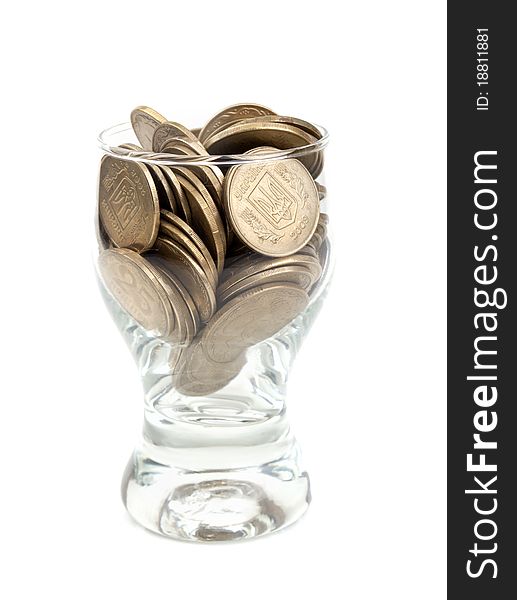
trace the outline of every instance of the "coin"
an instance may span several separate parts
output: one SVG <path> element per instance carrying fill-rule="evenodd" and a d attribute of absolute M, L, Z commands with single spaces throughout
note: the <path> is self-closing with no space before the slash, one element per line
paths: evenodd
<path fill-rule="evenodd" d="M 265 285 L 273 283 L 292 283 L 302 288 L 307 291 L 311 288 L 314 282 L 312 272 L 305 267 L 298 265 L 291 265 L 270 269 L 255 273 L 241 280 L 233 286 L 227 287 L 220 293 L 218 291 L 218 300 L 219 304 L 223 304 L 245 291 L 260 285 Z"/>
<path fill-rule="evenodd" d="M 306 269 L 311 273 L 312 281 L 310 285 L 312 285 L 318 280 L 321 275 L 321 267 L 314 251 L 312 256 L 307 256 L 301 252 L 289 256 L 277 258 L 267 258 L 259 255 L 253 254 L 248 255 L 234 262 L 229 268 L 225 269 L 218 291 L 219 294 L 231 287 L 236 285 L 248 277 L 260 272 L 283 267 L 300 266 Z"/>
<path fill-rule="evenodd" d="M 320 129 L 311 123 L 307 121 L 298 118 L 279 115 L 267 115 L 263 116 L 257 117 L 256 122 L 269 123 L 282 123 L 294 126 L 302 130 L 311 135 L 316 139 L 320 139 L 322 136 Z"/>
<path fill-rule="evenodd" d="M 315 143 L 316 138 L 302 130 L 289 124 L 273 122 L 264 122 L 259 118 L 250 118 L 231 125 L 217 132 L 204 141 L 204 145 L 207 151 L 213 154 L 239 154 L 260 146 L 270 146 L 280 149 L 287 149 Z"/>
<path fill-rule="evenodd" d="M 230 154 L 239 154 L 260 146 L 270 146 L 284 150 L 314 144 L 317 140 L 314 136 L 295 126 L 287 123 L 271 122 L 262 122 L 260 117 L 247 119 L 233 124 L 218 131 L 204 141 L 204 145 L 209 153 L 221 155 Z M 321 167 L 319 153 L 313 151 L 299 158 L 315 178 L 321 173 Z"/>
<path fill-rule="evenodd" d="M 193 142 L 200 143 L 197 138 L 190 130 L 179 123 L 164 120 L 154 128 L 151 144 L 151 149 L 155 152 L 162 152 L 162 147 L 167 140 L 171 138 L 183 137 Z"/>
<path fill-rule="evenodd" d="M 259 146 L 251 149 L 245 152 L 244 153 L 244 154 L 249 155 L 268 154 L 276 152 L 279 149 L 271 146 Z"/>
<path fill-rule="evenodd" d="M 223 192 L 222 185 L 224 177 L 219 178 L 220 183 L 214 179 L 207 185 L 202 180 L 208 181 L 205 173 L 203 171 L 199 176 L 193 167 L 174 167 L 175 172 L 182 175 L 186 179 L 196 188 L 208 208 L 212 213 L 220 230 L 225 232 L 225 226 L 222 217 L 224 211 L 220 211 L 219 206 L 223 204 L 221 197 Z M 222 242 L 226 252 L 227 241 L 225 235 L 222 235 Z M 209 185 L 213 189 L 212 194 L 209 189 Z"/>
<path fill-rule="evenodd" d="M 326 227 L 329 223 L 329 217 L 327 213 L 322 212 L 320 213 L 319 222 L 325 225 Z"/>
<path fill-rule="evenodd" d="M 155 331 L 159 337 L 164 337 L 170 335 L 174 329 L 175 321 L 169 299 L 152 266 L 145 258 L 131 250 L 118 248 L 106 250 L 99 255 L 99 270 L 106 287 L 120 305 L 140 326 L 149 331 Z"/>
<path fill-rule="evenodd" d="M 187 235 L 179 228 L 166 219 L 162 219 L 160 224 L 159 235 L 166 237 L 180 245 L 184 250 L 190 254 L 203 270 L 215 290 L 217 285 L 218 277 L 213 260 L 209 254 L 211 263 L 208 262 L 204 255 L 193 242 L 191 238 Z"/>
<path fill-rule="evenodd" d="M 146 257 L 153 265 L 159 274 L 161 284 L 167 292 L 175 317 L 176 325 L 174 333 L 172 337 L 174 341 L 179 343 L 190 342 L 196 334 L 200 326 L 200 318 L 199 313 L 192 298 L 186 289 L 176 276 L 172 273 L 168 267 L 168 261 L 154 251 L 147 254 Z"/>
<path fill-rule="evenodd" d="M 105 250 L 114 247 L 99 217 L 99 208 L 98 203 L 95 212 L 95 230 L 97 242 L 100 249 Z"/>
<path fill-rule="evenodd" d="M 203 331 L 204 348 L 207 356 L 213 361 L 224 363 L 232 361 L 246 348 L 266 339 L 279 331 L 299 314 L 308 305 L 308 295 L 303 289 L 296 285 L 285 283 L 275 283 L 253 288 L 237 296 L 224 305 L 213 317 Z"/>
<path fill-rule="evenodd" d="M 264 106 L 257 104 L 235 104 L 224 109 L 211 118 L 201 130 L 197 136 L 202 142 L 207 138 L 218 130 L 232 123 L 253 117 L 276 114 L 272 110 Z"/>
<path fill-rule="evenodd" d="M 223 223 L 210 195 L 207 191 L 204 193 L 199 189 L 204 187 L 200 180 L 191 173 L 186 170 L 181 170 L 177 167 L 175 171 L 185 193 L 192 213 L 192 219 L 195 224 L 195 229 L 209 250 L 216 265 L 219 274 L 223 268 L 226 249 L 226 241 Z M 192 183 L 197 180 L 197 185 Z"/>
<path fill-rule="evenodd" d="M 164 172 L 161 168 L 153 164 L 149 164 L 148 167 L 155 183 L 158 194 L 160 208 L 164 208 L 170 210 L 174 210 L 176 206 L 176 199 L 173 193 L 171 186 L 169 185 L 169 181 Z"/>
<path fill-rule="evenodd" d="M 128 248 L 140 252 L 150 248 L 153 244 L 158 233 L 159 217 L 159 203 L 157 191 L 152 177 L 147 168 L 144 164 L 114 158 L 107 155 L 101 159 L 99 182 L 99 214 L 103 225 L 109 237 L 115 246 Z"/>
<path fill-rule="evenodd" d="M 175 213 L 181 212 L 180 211 L 178 198 L 179 194 L 183 194 L 182 188 L 177 179 L 175 175 L 169 167 L 165 165 L 160 165 L 162 166 L 158 167 L 166 180 L 172 194 L 167 198 L 171 208 L 166 208 L 166 210 L 170 210 Z"/>
<path fill-rule="evenodd" d="M 184 191 L 179 181 L 171 167 L 162 164 L 161 168 L 164 175 L 167 179 L 172 190 L 175 202 L 172 212 L 177 213 L 182 217 L 185 222 L 190 223 L 192 222 L 192 216 L 189 204 Z"/>
<path fill-rule="evenodd" d="M 137 151 L 139 152 L 143 151 L 143 148 L 142 147 L 135 144 L 129 143 L 123 143 L 125 144 L 120 144 L 120 146 L 118 147 L 125 149 L 133 151 Z"/>
<path fill-rule="evenodd" d="M 323 185 L 318 182 L 316 182 L 315 181 L 318 192 L 320 201 L 324 200 L 326 196 L 327 192 L 326 186 Z"/>
<path fill-rule="evenodd" d="M 288 159 L 280 161 L 233 166 L 225 181 L 224 197 L 227 216 L 234 231 L 244 243 L 257 252 L 271 256 L 285 256 L 296 252 L 306 244 L 314 232 L 318 222 L 319 208 L 318 193 L 311 175 L 297 159 Z"/>
<path fill-rule="evenodd" d="M 313 244 L 309 240 L 308 244 L 301 249 L 300 248 L 299 253 L 304 255 L 309 256 L 319 262 L 319 259 L 318 254 Z"/>
<path fill-rule="evenodd" d="M 223 211 L 222 195 L 224 176 L 220 168 L 217 166 L 199 165 L 193 164 L 186 167 L 189 171 L 193 173 L 200 179 L 207 189 L 212 197 L 219 211 Z M 195 145 L 188 140 L 183 139 L 176 142 L 171 142 L 171 145 L 167 142 L 164 146 L 162 151 L 185 156 L 208 156 L 204 148 L 196 149 Z"/>
<path fill-rule="evenodd" d="M 143 106 L 139 106 L 132 111 L 131 116 L 131 121 L 135 134 L 137 137 L 144 150 L 152 151 L 153 147 L 152 142 L 155 129 L 167 120 L 161 114 L 149 107 Z"/>
<path fill-rule="evenodd" d="M 168 211 L 161 211 L 161 225 L 165 222 L 169 222 L 187 236 L 192 244 L 194 244 L 203 257 L 210 273 L 210 280 L 215 282 L 217 287 L 218 275 L 216 266 L 208 249 L 202 240 L 194 230 L 184 221 L 176 215 Z"/>
<path fill-rule="evenodd" d="M 317 140 L 321 139 L 322 133 L 318 127 L 307 121 L 292 117 L 277 115 L 268 115 L 256 119 L 256 123 L 282 123 L 296 127 L 302 130 L 306 133 L 312 136 Z M 312 152 L 299 158 L 307 167 L 315 179 L 319 176 L 323 169 L 323 151 L 318 151 L 316 152 Z"/>
<path fill-rule="evenodd" d="M 166 139 L 159 147 L 159 152 L 166 153 L 188 155 L 204 156 L 208 154 L 202 144 L 198 140 L 194 140 L 183 137 L 172 137 Z"/>
<path fill-rule="evenodd" d="M 198 336 L 187 350 L 183 353 L 174 370 L 176 375 L 175 386 L 176 390 L 183 394 L 191 396 L 202 396 L 212 394 L 225 386 L 238 375 L 245 363 L 245 351 L 240 352 L 234 359 L 225 363 L 215 362 L 205 353 L 205 341 L 202 336 Z"/>
<path fill-rule="evenodd" d="M 167 268 L 171 273 L 177 277 L 187 290 L 195 304 L 202 322 L 207 322 L 215 312 L 216 306 L 216 300 L 214 290 L 203 270 L 187 251 L 186 251 L 178 244 L 170 239 L 159 236 L 156 241 L 155 246 L 159 254 L 166 259 Z"/>

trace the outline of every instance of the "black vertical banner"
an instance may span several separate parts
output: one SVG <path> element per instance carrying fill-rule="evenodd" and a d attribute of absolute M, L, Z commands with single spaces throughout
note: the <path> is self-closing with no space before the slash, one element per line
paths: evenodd
<path fill-rule="evenodd" d="M 517 597 L 517 362 L 516 293 L 517 263 L 517 132 L 515 83 L 516 79 L 517 35 L 511 2 L 449 2 L 448 15 L 448 591 L 451 598 L 506 600 Z"/>

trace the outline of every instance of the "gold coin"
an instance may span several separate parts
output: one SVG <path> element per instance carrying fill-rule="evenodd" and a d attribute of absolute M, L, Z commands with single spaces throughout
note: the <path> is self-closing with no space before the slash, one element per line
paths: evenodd
<path fill-rule="evenodd" d="M 144 106 L 140 106 L 131 111 L 131 121 L 135 134 L 144 150 L 151 151 L 153 150 L 152 140 L 155 129 L 167 120 L 161 114 L 149 107 Z"/>
<path fill-rule="evenodd" d="M 166 259 L 166 263 L 168 271 L 178 278 L 187 290 L 195 304 L 202 322 L 207 322 L 215 312 L 216 306 L 216 300 L 214 290 L 204 271 L 191 255 L 178 244 L 170 239 L 159 236 L 155 244 L 156 249 L 161 256 Z"/>
<path fill-rule="evenodd" d="M 189 139 L 185 137 L 178 137 L 167 138 L 160 146 L 158 151 L 164 153 L 190 155 L 203 156 L 208 155 L 203 145 L 196 139 Z"/>
<path fill-rule="evenodd" d="M 199 135 L 201 130 L 201 128 L 197 127 L 199 128 L 194 128 L 190 130 L 195 137 L 199 139 Z"/>
<path fill-rule="evenodd" d="M 188 166 L 188 169 L 195 173 L 209 190 L 216 204 L 222 204 L 222 191 L 224 180 L 224 175 L 218 166 L 199 165 L 193 164 Z M 163 151 L 184 156 L 209 156 L 205 149 L 201 146 L 200 148 L 196 148 L 194 144 L 188 140 L 180 140 L 176 143 L 170 145 L 166 144 Z"/>
<path fill-rule="evenodd" d="M 166 180 L 172 194 L 168 198 L 170 208 L 166 209 L 176 213 L 180 211 L 178 197 L 179 193 L 183 194 L 181 187 L 176 177 L 170 168 L 166 166 L 158 167 Z"/>
<path fill-rule="evenodd" d="M 261 146 L 273 147 L 279 149 L 288 149 L 307 145 L 315 142 L 317 138 L 290 124 L 271 122 L 264 122 L 259 118 L 251 118 L 233 124 L 217 132 L 204 141 L 204 145 L 207 151 L 213 154 L 240 154 Z"/>
<path fill-rule="evenodd" d="M 202 182 L 209 192 L 217 207 L 220 212 L 224 211 L 222 199 L 224 176 L 221 170 L 218 166 L 198 165 L 193 164 L 188 166 L 188 170 L 196 175 Z M 185 156 L 208 156 L 205 149 L 199 144 L 200 148 L 197 148 L 190 140 L 182 139 L 172 143 L 167 142 L 160 151 Z"/>
<path fill-rule="evenodd" d="M 211 265 L 206 259 L 203 253 L 201 252 L 188 235 L 187 235 L 179 228 L 166 219 L 162 218 L 160 224 L 159 235 L 167 238 L 177 243 L 187 252 L 193 257 L 203 270 L 215 290 L 217 286 L 218 277 L 213 260 L 209 254 L 211 263 Z"/>
<path fill-rule="evenodd" d="M 212 394 L 224 387 L 238 375 L 245 363 L 245 350 L 232 360 L 225 363 L 216 362 L 210 359 L 205 352 L 203 336 L 198 336 L 182 355 L 174 368 L 175 380 L 175 388 L 182 394 L 190 396 L 203 396 Z"/>
<path fill-rule="evenodd" d="M 157 235 L 159 222 L 159 203 L 157 191 L 153 179 L 146 166 L 140 163 L 118 159 L 105 155 L 101 161 L 99 181 L 99 214 L 103 225 L 109 237 L 115 246 L 128 248 L 140 252 L 152 247 Z"/>
<path fill-rule="evenodd" d="M 200 180 L 187 169 L 176 167 L 174 169 L 178 178 L 187 197 L 192 215 L 192 223 L 195 224 L 194 228 L 209 250 L 216 265 L 218 273 L 222 272 L 226 250 L 226 238 L 224 230 L 224 226 L 219 213 L 210 195 Z"/>
<path fill-rule="evenodd" d="M 311 175 L 297 159 L 286 160 L 236 166 L 232 168 L 225 183 L 224 197 L 227 216 L 234 231 L 244 243 L 257 252 L 270 256 L 285 256 L 294 253 L 306 244 L 314 232 L 318 222 L 319 204 L 317 189 Z"/>
<path fill-rule="evenodd" d="M 160 283 L 155 270 L 147 260 L 132 250 L 124 249 L 110 249 L 101 253 L 99 260 L 99 270 L 106 287 L 124 310 L 142 327 L 148 331 L 155 331 L 159 337 L 167 337 L 173 332 L 175 323 L 174 315 L 167 295 Z"/>
<path fill-rule="evenodd" d="M 226 108 L 219 112 L 207 122 L 205 126 L 201 129 L 197 137 L 202 141 L 206 139 L 211 135 L 220 129 L 232 123 L 240 121 L 249 118 L 275 114 L 272 110 L 264 106 L 257 104 L 236 104 Z"/>
<path fill-rule="evenodd" d="M 312 272 L 308 269 L 300 265 L 290 265 L 266 270 L 261 272 L 258 272 L 243 279 L 236 284 L 225 289 L 220 293 L 218 291 L 218 303 L 223 304 L 245 291 L 260 285 L 265 285 L 273 283 L 290 283 L 298 286 L 307 291 L 311 288 L 314 282 Z"/>
<path fill-rule="evenodd" d="M 322 135 L 321 131 L 316 126 L 309 122 L 298 118 L 278 115 L 269 115 L 267 116 L 260 117 L 260 121 L 265 124 L 270 123 L 282 123 L 299 128 L 308 134 L 312 136 L 317 140 L 321 139 Z M 307 167 L 315 179 L 319 176 L 323 169 L 323 162 L 324 160 L 322 151 L 318 151 L 299 158 Z"/>
<path fill-rule="evenodd" d="M 296 285 L 285 283 L 275 283 L 256 287 L 245 292 L 234 298 L 224 305 L 213 317 L 204 329 L 202 336 L 206 355 L 215 362 L 226 363 L 235 359 L 244 349 L 270 337 L 279 331 L 296 317 L 308 305 L 308 295 L 303 289 Z"/>
<path fill-rule="evenodd" d="M 167 179 L 172 190 L 175 202 L 174 203 L 173 212 L 180 215 L 187 223 L 191 223 L 192 219 L 191 210 L 184 191 L 179 181 L 171 167 L 164 165 L 161 166 L 162 171 Z"/>
<path fill-rule="evenodd" d="M 172 138 L 183 137 L 194 142 L 200 143 L 197 138 L 189 129 L 178 123 L 164 120 L 154 129 L 151 144 L 151 149 L 155 152 L 162 152 L 161 148 L 168 139 Z"/>
<path fill-rule="evenodd" d="M 213 259 L 207 247 L 195 231 L 184 221 L 176 215 L 168 211 L 161 211 L 161 225 L 164 222 L 168 222 L 184 233 L 195 246 L 202 255 L 210 273 L 210 280 L 215 282 L 215 287 L 217 287 L 218 277 L 217 269 Z"/>
<path fill-rule="evenodd" d="M 160 208 L 164 208 L 173 211 L 176 206 L 176 199 L 174 195 L 168 179 L 161 168 L 153 164 L 149 164 L 148 167 L 155 184 L 158 194 Z"/>
<path fill-rule="evenodd" d="M 245 152 L 244 154 L 249 155 L 264 154 L 273 153 L 279 149 L 271 146 L 260 146 L 251 149 Z"/>
<path fill-rule="evenodd" d="M 113 245 L 101 221 L 99 214 L 99 204 L 97 203 L 95 211 L 95 218 L 94 216 L 96 239 L 100 250 L 106 250 L 113 247 Z"/>
<path fill-rule="evenodd" d="M 230 125 L 214 134 L 203 142 L 208 153 L 221 155 L 226 154 L 240 154 L 257 147 L 264 146 L 270 146 L 284 150 L 313 144 L 317 141 L 315 137 L 303 130 L 291 124 L 274 122 L 264 122 L 257 118 L 251 118 Z M 315 179 L 321 171 L 319 152 L 312 152 L 299 158 Z"/>
<path fill-rule="evenodd" d="M 309 122 L 298 118 L 279 115 L 266 115 L 257 118 L 255 122 L 270 123 L 282 123 L 294 126 L 302 130 L 311 135 L 316 139 L 320 139 L 322 136 L 321 132 L 316 126 Z"/>
<path fill-rule="evenodd" d="M 300 252 L 289 256 L 271 259 L 258 255 L 248 255 L 234 262 L 229 268 L 225 269 L 221 283 L 218 290 L 219 294 L 238 284 L 250 276 L 273 269 L 284 267 L 300 266 L 308 270 L 311 274 L 312 280 L 311 285 L 321 277 L 321 267 L 314 251 L 312 256 L 308 256 Z"/>
<path fill-rule="evenodd" d="M 200 320 L 199 313 L 192 298 L 184 286 L 173 273 L 169 271 L 167 260 L 155 252 L 150 252 L 146 257 L 153 265 L 160 276 L 160 282 L 166 291 L 174 313 L 176 322 L 176 326 L 173 337 L 175 341 L 181 343 L 185 342 L 189 343 L 195 336 L 200 326 Z"/>
<path fill-rule="evenodd" d="M 312 152 L 299 158 L 306 165 L 314 179 L 315 179 L 320 175 L 323 170 L 324 164 L 324 155 L 322 151 L 317 152 Z"/>

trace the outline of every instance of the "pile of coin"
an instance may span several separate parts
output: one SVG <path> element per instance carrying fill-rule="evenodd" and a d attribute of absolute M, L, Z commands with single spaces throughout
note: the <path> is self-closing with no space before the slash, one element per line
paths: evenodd
<path fill-rule="evenodd" d="M 100 166 L 98 209 L 99 269 L 103 281 L 113 297 L 140 326 L 174 345 L 179 351 L 174 354 L 175 387 L 187 395 L 205 395 L 220 389 L 238 374 L 245 363 L 246 349 L 278 332 L 304 310 L 321 277 L 328 256 L 327 215 L 319 209 L 327 190 L 316 180 L 323 168 L 323 152 L 317 147 L 294 158 L 278 158 L 278 150 L 316 145 L 322 134 L 316 126 L 300 119 L 278 115 L 268 108 L 253 104 L 239 104 L 220 111 L 198 131 L 168 120 L 150 107 L 139 107 L 131 112 L 131 123 L 140 145 L 125 143 L 103 157 Z M 230 168 L 213 164 L 213 155 L 238 156 L 244 157 Z"/>

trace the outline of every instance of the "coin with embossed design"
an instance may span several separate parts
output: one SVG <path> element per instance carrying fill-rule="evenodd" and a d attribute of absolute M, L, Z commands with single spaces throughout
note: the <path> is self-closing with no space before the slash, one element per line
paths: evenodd
<path fill-rule="evenodd" d="M 131 250 L 118 248 L 106 250 L 99 256 L 99 270 L 106 287 L 120 305 L 140 326 L 149 331 L 156 331 L 159 336 L 165 337 L 171 334 L 174 329 L 175 321 L 167 293 L 160 283 L 156 272 L 150 263 L 142 256 Z"/>
<path fill-rule="evenodd" d="M 232 123 L 240 121 L 245 119 L 267 115 L 275 115 L 274 111 L 264 106 L 258 104 L 242 103 L 230 106 L 217 113 L 214 117 L 212 117 L 200 131 L 197 137 L 202 141 L 220 129 Z"/>
<path fill-rule="evenodd" d="M 131 111 L 131 121 L 135 134 L 137 137 L 144 150 L 153 151 L 153 142 L 152 142 L 155 129 L 162 123 L 166 122 L 166 119 L 159 113 L 150 107 L 144 106 L 140 106 Z"/>
<path fill-rule="evenodd" d="M 231 361 L 223 363 L 212 360 L 205 351 L 205 338 L 200 334 L 182 354 L 173 372 L 176 376 L 175 387 L 180 393 L 191 396 L 199 396 L 210 395 L 224 387 L 238 375 L 245 363 L 245 348 Z"/>
<path fill-rule="evenodd" d="M 215 362 L 228 362 L 234 359 L 241 353 L 243 349 L 266 339 L 276 333 L 296 317 L 308 305 L 308 295 L 300 286 L 287 283 L 271 283 L 273 284 L 258 286 L 246 291 L 228 302 L 213 316 L 203 332 L 203 336 L 205 351 L 208 357 Z"/>
<path fill-rule="evenodd" d="M 313 179 L 305 167 L 297 159 L 233 166 L 225 180 L 224 197 L 226 213 L 236 234 L 249 247 L 259 253 L 270 256 L 286 256 L 296 252 L 305 245 L 312 236 L 318 223 L 319 209 L 318 193 Z"/>
<path fill-rule="evenodd" d="M 185 138 L 193 142 L 198 144 L 200 143 L 196 136 L 187 128 L 179 123 L 165 120 L 157 126 L 153 132 L 151 144 L 151 149 L 155 152 L 161 152 L 164 144 L 171 138 Z"/>
<path fill-rule="evenodd" d="M 115 158 L 108 156 L 104 156 L 101 162 L 99 180 L 99 215 L 106 232 L 115 246 L 127 248 L 140 252 L 150 248 L 156 239 L 159 223 L 159 201 L 156 187 L 148 168 L 143 164 Z"/>

